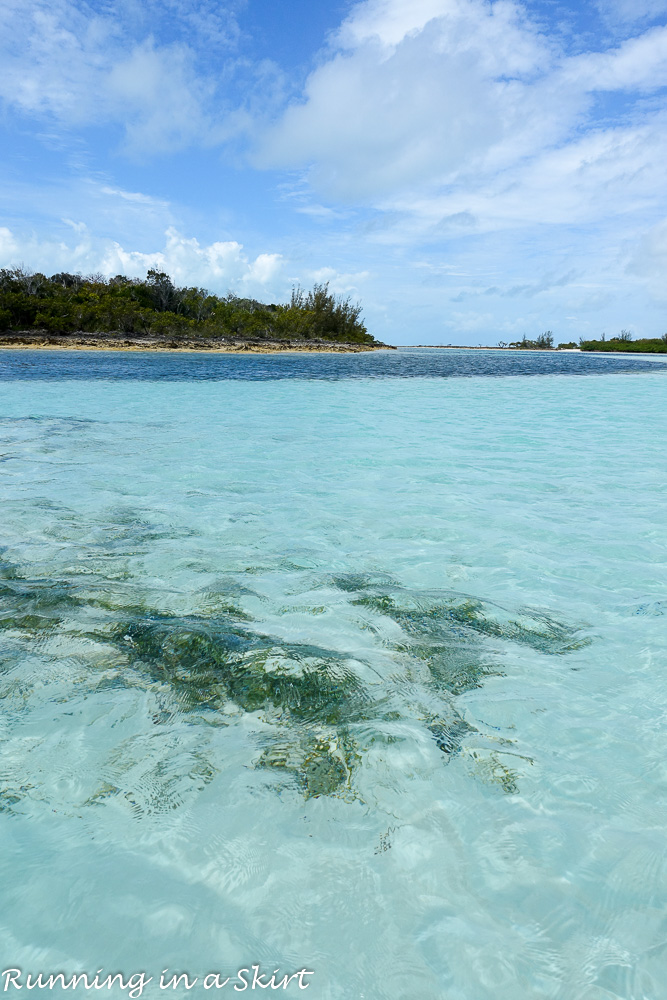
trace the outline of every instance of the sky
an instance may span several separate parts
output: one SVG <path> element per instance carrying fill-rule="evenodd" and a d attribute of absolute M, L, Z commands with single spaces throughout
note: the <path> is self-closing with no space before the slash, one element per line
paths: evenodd
<path fill-rule="evenodd" d="M 141 276 L 152 266 L 168 272 L 176 283 L 256 297 L 267 302 L 286 301 L 293 286 L 328 281 L 332 290 L 361 302 L 369 332 L 390 344 L 497 344 L 552 331 L 556 343 L 619 333 L 656 337 L 667 329 L 667 0 L 231 0 L 2 0 L 0 7 L 0 267 Z"/>

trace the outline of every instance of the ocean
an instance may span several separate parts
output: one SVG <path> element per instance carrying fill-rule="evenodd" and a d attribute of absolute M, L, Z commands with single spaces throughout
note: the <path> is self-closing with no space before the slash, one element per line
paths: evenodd
<path fill-rule="evenodd" d="M 658 358 L 556 353 L 405 349 L 358 355 L 245 355 L 118 352 L 0 351 L 0 961 L 0 991 L 35 984 L 53 996 L 232 996 L 245 991 L 333 1000 L 659 1000 L 667 994 L 665 795 L 667 780 L 667 365 Z M 89 978 L 64 990 L 74 973 Z"/>

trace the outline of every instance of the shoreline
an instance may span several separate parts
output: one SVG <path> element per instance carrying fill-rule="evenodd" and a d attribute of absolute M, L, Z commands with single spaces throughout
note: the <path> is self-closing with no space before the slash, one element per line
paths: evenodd
<path fill-rule="evenodd" d="M 569 353 L 603 355 L 614 357 L 634 357 L 662 359 L 664 352 L 598 351 L 583 351 L 578 348 L 569 348 L 548 350 L 532 349 L 511 349 L 494 346 L 450 345 L 391 345 L 380 343 L 369 345 L 317 342 L 237 342 L 217 343 L 213 346 L 206 346 L 193 342 L 165 344 L 153 341 L 127 341 L 112 343 L 106 340 L 89 338 L 80 341 L 56 342 L 52 339 L 21 339 L 3 340 L 0 336 L 0 350 L 25 351 L 67 351 L 84 352 L 89 351 L 154 353 L 263 355 L 276 354 L 353 354 L 383 351 L 435 349 L 461 351 L 498 351 L 508 354 L 562 354 Z"/>
<path fill-rule="evenodd" d="M 173 341 L 169 342 L 126 340 L 115 343 L 103 338 L 86 337 L 81 339 L 69 338 L 56 341 L 53 337 L 29 339 L 18 334 L 16 338 L 6 339 L 0 337 L 0 350 L 102 351 L 117 352 L 141 352 L 207 354 L 219 353 L 240 354 L 316 353 L 337 354 L 351 354 L 372 352 L 380 350 L 396 350 L 393 346 L 378 343 L 372 345 L 348 344 L 337 342 L 286 342 L 268 341 L 264 343 L 244 341 L 234 342 L 216 342 L 210 346 L 190 341 L 180 343 Z"/>
<path fill-rule="evenodd" d="M 517 355 L 531 353 L 555 355 L 569 353 L 577 353 L 583 355 L 622 357 L 626 356 L 662 359 L 667 353 L 663 351 L 595 350 L 583 350 L 579 348 L 554 348 L 550 349 L 528 348 L 502 348 L 497 346 L 447 345 L 396 345 L 401 349 L 411 349 L 409 348 L 478 351 L 498 351 L 508 354 Z"/>
<path fill-rule="evenodd" d="M 556 348 L 547 349 L 533 348 L 511 348 L 495 346 L 491 345 L 487 346 L 481 345 L 397 345 L 401 347 L 409 347 L 425 349 L 462 350 L 467 350 L 498 351 L 515 354 L 524 353 L 556 354 L 557 353 L 588 353 L 580 351 L 580 348 L 564 348 L 560 349 Z"/>

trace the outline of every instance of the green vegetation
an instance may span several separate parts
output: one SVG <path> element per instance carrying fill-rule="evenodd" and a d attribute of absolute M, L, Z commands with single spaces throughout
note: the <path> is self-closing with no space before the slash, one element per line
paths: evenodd
<path fill-rule="evenodd" d="M 548 350 L 553 349 L 553 336 L 552 331 L 547 331 L 538 336 L 535 340 L 528 340 L 525 335 L 521 341 L 511 342 L 508 346 L 512 349 Z"/>
<path fill-rule="evenodd" d="M 352 720 L 366 700 L 363 688 L 341 653 L 306 644 L 286 642 L 256 633 L 229 621 L 192 616 L 176 617 L 143 611 L 113 628 L 109 639 L 127 655 L 129 662 L 142 664 L 156 680 L 169 682 L 178 693 L 182 705 L 215 707 L 230 701 L 245 712 L 276 711 L 302 721 L 315 721 L 322 725 L 339 725 Z"/>
<path fill-rule="evenodd" d="M 574 342 L 563 342 L 558 344 L 557 349 L 561 350 L 578 348 L 582 351 L 605 351 L 609 352 L 626 351 L 637 353 L 667 353 L 667 333 L 660 338 L 634 340 L 631 332 L 623 329 L 619 334 L 609 339 L 603 333 L 600 340 L 580 340 L 578 344 Z M 554 348 L 552 331 L 547 331 L 534 340 L 528 340 L 524 334 L 523 340 L 507 344 L 500 342 L 499 346 L 514 349 L 549 350 Z"/>
<path fill-rule="evenodd" d="M 347 594 L 347 608 L 359 612 L 359 625 L 377 635 L 385 666 L 333 649 L 266 633 L 237 602 L 245 591 L 232 583 L 226 591 L 207 595 L 208 612 L 176 613 L 128 599 L 126 584 L 114 594 L 103 580 L 75 579 L 25 578 L 10 563 L 0 563 L 0 638 L 3 644 L 3 675 L 10 687 L 0 693 L 9 711 L 12 689 L 21 704 L 27 695 L 24 682 L 11 680 L 11 663 L 39 651 L 44 675 L 51 657 L 60 685 L 64 649 L 75 653 L 71 663 L 86 664 L 86 672 L 76 672 L 77 686 L 88 673 L 91 692 L 105 687 L 138 689 L 150 695 L 146 703 L 154 725 L 168 725 L 170 719 L 196 716 L 210 726 L 229 726 L 242 720 L 255 745 L 249 762 L 270 780 L 271 787 L 293 786 L 306 799 L 330 794 L 347 800 L 358 797 L 354 779 L 367 751 L 376 743 L 387 760 L 390 745 L 427 734 L 447 762 L 462 754 L 471 773 L 511 794 L 517 792 L 517 773 L 502 762 L 506 754 L 517 760 L 509 740 L 482 734 L 455 709 L 455 697 L 480 686 L 489 675 L 503 676 L 493 657 L 499 640 L 518 643 L 550 655 L 570 654 L 591 642 L 574 627 L 536 611 L 508 612 L 499 606 L 452 592 L 408 590 L 386 576 L 340 575 L 318 580 L 319 586 Z M 182 798 L 178 785 L 142 801 L 142 788 L 122 786 L 119 773 L 118 785 L 102 784 L 89 800 L 92 804 L 120 794 L 137 809 L 175 808 Z M 216 770 L 203 751 L 190 778 L 196 783 L 209 781 Z M 46 677 L 35 674 L 35 684 L 43 686 Z"/>
<path fill-rule="evenodd" d="M 627 352 L 640 353 L 667 353 L 667 333 L 660 338 L 633 340 L 630 331 L 623 330 L 620 334 L 607 340 L 604 333 L 600 340 L 580 341 L 579 347 L 583 351 Z"/>
<path fill-rule="evenodd" d="M 268 304 L 231 294 L 220 298 L 199 287 L 176 287 L 166 273 L 151 269 L 144 281 L 119 275 L 106 280 L 102 275 L 83 276 L 63 272 L 49 277 L 17 267 L 0 270 L 0 331 L 42 332 L 48 335 L 64 336 L 85 333 L 121 338 L 206 339 L 333 342 L 367 345 L 376 343 L 361 320 L 361 306 L 330 292 L 327 284 L 316 284 L 310 293 L 295 287 L 288 304 Z"/>
<path fill-rule="evenodd" d="M 477 635 L 514 641 L 550 655 L 560 655 L 577 650 L 590 643 L 590 639 L 579 637 L 578 630 L 543 613 L 531 610 L 521 611 L 511 614 L 498 605 L 455 593 L 410 592 L 389 581 L 380 584 L 368 583 L 354 576 L 334 578 L 336 585 L 345 590 L 351 589 L 362 594 L 351 603 L 366 607 L 390 618 L 400 626 L 411 645 L 427 639 L 429 648 L 439 651 L 445 645 L 468 643 Z M 477 686 L 476 679 L 477 664 L 474 671 L 468 676 L 468 682 L 462 690 Z"/>

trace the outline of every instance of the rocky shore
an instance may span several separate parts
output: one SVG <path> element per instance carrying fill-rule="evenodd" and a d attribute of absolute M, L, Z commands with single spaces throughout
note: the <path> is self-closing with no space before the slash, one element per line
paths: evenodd
<path fill-rule="evenodd" d="M 12 348 L 25 349 L 53 349 L 139 351 L 183 351 L 236 353 L 313 352 L 342 353 L 355 353 L 395 348 L 378 342 L 370 344 L 344 343 L 320 340 L 279 340 L 257 339 L 146 337 L 81 332 L 61 335 L 38 331 L 0 332 L 0 349 Z"/>

